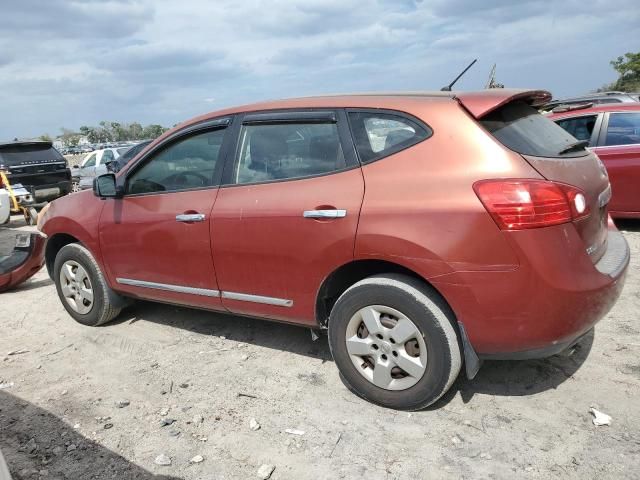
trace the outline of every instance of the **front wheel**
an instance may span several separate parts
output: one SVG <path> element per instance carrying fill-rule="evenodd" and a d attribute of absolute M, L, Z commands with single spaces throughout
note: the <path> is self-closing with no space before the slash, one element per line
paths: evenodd
<path fill-rule="evenodd" d="M 122 298 L 110 289 L 98 265 L 90 252 L 83 245 L 73 243 L 63 247 L 57 254 L 54 264 L 54 278 L 58 295 L 65 309 L 79 323 L 90 326 L 97 326 L 110 321 L 120 313 L 123 302 Z"/>
<path fill-rule="evenodd" d="M 441 297 L 427 285 L 411 277 L 395 274 L 372 276 L 353 285 L 339 298 L 331 312 L 329 324 L 329 343 L 335 361 L 346 385 L 358 395 L 372 402 L 386 407 L 403 410 L 419 410 L 437 401 L 450 387 L 460 371 L 462 358 L 452 312 Z"/>

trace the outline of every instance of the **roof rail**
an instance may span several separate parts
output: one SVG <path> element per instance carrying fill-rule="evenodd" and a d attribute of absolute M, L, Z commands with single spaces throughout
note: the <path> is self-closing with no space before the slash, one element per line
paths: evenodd
<path fill-rule="evenodd" d="M 565 112 L 569 111 L 585 109 L 590 108 L 595 104 L 591 103 L 582 103 L 580 104 L 570 104 L 560 105 L 552 109 L 553 114 L 554 113 Z"/>

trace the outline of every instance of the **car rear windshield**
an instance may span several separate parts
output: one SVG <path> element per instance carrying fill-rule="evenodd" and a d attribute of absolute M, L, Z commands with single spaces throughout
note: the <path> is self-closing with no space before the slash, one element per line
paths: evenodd
<path fill-rule="evenodd" d="M 480 119 L 481 124 L 500 142 L 508 148 L 522 154 L 535 156 L 550 157 L 583 156 L 588 152 L 584 148 L 572 149 L 565 153 L 561 153 L 570 146 L 575 144 L 578 140 L 552 121 L 541 114 L 535 109 L 523 102 L 516 101 L 508 104 L 488 114 Z"/>
<path fill-rule="evenodd" d="M 31 164 L 41 162 L 64 161 L 64 157 L 55 149 L 51 145 L 8 145 L 0 146 L 0 163 L 8 166 L 12 166 L 24 164 Z"/>

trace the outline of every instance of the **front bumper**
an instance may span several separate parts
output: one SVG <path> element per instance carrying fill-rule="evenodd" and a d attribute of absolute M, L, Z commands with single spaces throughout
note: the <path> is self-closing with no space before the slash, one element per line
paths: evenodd
<path fill-rule="evenodd" d="M 514 359 L 541 358 L 559 353 L 571 346 L 605 316 L 617 300 L 623 288 L 630 255 L 626 239 L 611 225 L 609 230 L 607 250 L 602 258 L 594 265 L 584 250 L 584 244 L 571 225 L 560 225 L 555 227 L 518 232 L 511 236 L 512 245 L 520 260 L 520 267 L 507 271 L 459 273 L 457 282 L 434 282 L 434 286 L 447 298 L 466 331 L 470 345 L 480 358 L 493 359 Z"/>
<path fill-rule="evenodd" d="M 0 292 L 6 291 L 20 284 L 28 279 L 40 270 L 44 263 L 44 258 L 46 238 L 43 234 L 38 232 L 29 234 L 29 246 L 15 247 L 11 254 L 4 256 L 0 256 Z"/>

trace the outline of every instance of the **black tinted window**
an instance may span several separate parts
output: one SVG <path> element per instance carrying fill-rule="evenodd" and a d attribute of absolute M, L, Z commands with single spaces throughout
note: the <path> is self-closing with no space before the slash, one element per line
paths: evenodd
<path fill-rule="evenodd" d="M 391 114 L 363 112 L 350 112 L 349 117 L 359 156 L 363 163 L 369 162 L 396 152 L 413 145 L 431 136 L 431 131 L 415 122 L 403 116 Z"/>
<path fill-rule="evenodd" d="M 285 124 L 253 125 L 244 125 L 241 130 L 239 155 L 233 181 L 239 184 L 307 177 L 344 169 L 346 164 L 339 137 L 336 123 L 287 123 Z"/>
<path fill-rule="evenodd" d="M 481 123 L 497 140 L 510 149 L 522 154 L 535 156 L 558 157 L 560 152 L 578 140 L 555 123 L 541 114 L 536 110 L 523 102 L 513 102 L 490 113 L 481 119 Z M 585 155 L 585 150 L 568 152 L 562 156 L 572 156 Z"/>
<path fill-rule="evenodd" d="M 596 115 L 590 115 L 586 116 L 583 116 L 558 120 L 556 123 L 578 140 L 583 140 L 590 141 L 596 121 L 597 117 Z"/>
<path fill-rule="evenodd" d="M 609 119 L 609 120 L 605 145 L 617 145 L 640 144 L 640 113 L 611 113 Z"/>
<path fill-rule="evenodd" d="M 9 166 L 27 163 L 32 163 L 58 161 L 64 161 L 64 157 L 55 149 L 51 145 L 12 145 L 0 146 L 0 164 L 4 164 Z"/>
<path fill-rule="evenodd" d="M 132 194 L 182 190 L 205 187 L 213 185 L 214 171 L 218 162 L 225 129 L 220 129 L 191 136 L 174 142 L 156 154 L 128 179 L 128 192 Z"/>

